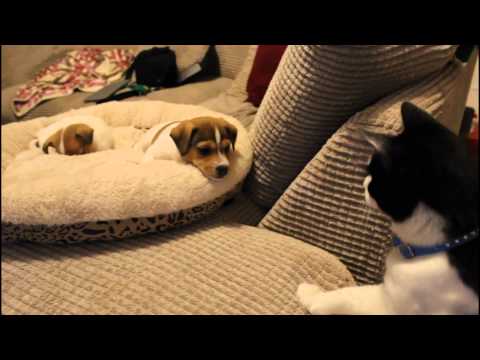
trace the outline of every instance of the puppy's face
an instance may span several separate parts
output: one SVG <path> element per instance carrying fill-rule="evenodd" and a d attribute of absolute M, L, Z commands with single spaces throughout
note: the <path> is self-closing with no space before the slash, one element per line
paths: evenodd
<path fill-rule="evenodd" d="M 63 130 L 63 142 L 65 151 L 65 155 L 79 155 L 88 153 L 92 151 L 92 149 L 94 130 L 90 127 L 84 124 L 72 124 Z M 48 147 L 54 147 L 59 153 L 60 149 L 60 144 L 62 140 L 62 130 L 59 130 L 48 139 L 43 146 L 43 151 L 48 154 Z"/>
<path fill-rule="evenodd" d="M 171 131 L 170 135 L 175 143 L 184 160 L 200 169 L 203 174 L 210 179 L 215 180 L 219 180 L 227 176 L 230 168 L 230 156 L 235 150 L 235 144 L 237 136 L 237 129 L 225 120 L 218 118 L 202 117 L 183 122 Z"/>

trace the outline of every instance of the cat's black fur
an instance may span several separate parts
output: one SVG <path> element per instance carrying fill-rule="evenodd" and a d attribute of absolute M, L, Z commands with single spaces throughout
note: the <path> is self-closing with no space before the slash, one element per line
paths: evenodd
<path fill-rule="evenodd" d="M 450 240 L 478 229 L 478 156 L 472 157 L 468 152 L 466 143 L 438 122 L 429 114 L 410 103 L 404 103 L 401 108 L 405 131 L 397 137 L 377 139 L 382 142 L 382 150 L 375 153 L 368 169 L 373 178 L 368 190 L 381 209 L 396 221 L 401 222 L 410 216 L 418 204 L 422 202 L 441 215 L 446 220 L 447 226 L 444 230 Z M 478 294 L 478 238 L 448 252 L 449 261 L 458 271 L 462 280 Z"/>

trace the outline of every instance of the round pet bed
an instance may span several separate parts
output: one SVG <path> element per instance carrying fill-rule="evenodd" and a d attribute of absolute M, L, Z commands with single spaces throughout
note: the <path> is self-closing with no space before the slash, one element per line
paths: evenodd
<path fill-rule="evenodd" d="M 137 235 L 166 230 L 198 220 L 215 211 L 238 191 L 252 164 L 252 148 L 246 131 L 239 121 L 234 118 L 197 106 L 165 103 L 161 101 L 138 101 L 134 102 L 113 102 L 72 111 L 51 117 L 9 124 L 2 127 L 2 243 L 22 240 L 40 242 L 70 242 L 119 239 Z M 229 174 L 222 181 L 211 182 L 194 166 L 173 161 L 159 160 L 149 163 L 141 163 L 142 154 L 132 149 L 132 145 L 139 140 L 146 129 L 160 123 L 190 119 L 202 116 L 221 117 L 237 127 L 238 134 Z M 99 117 L 112 127 L 115 144 L 114 149 L 80 156 L 46 155 L 36 150 L 27 150 L 37 131 L 66 116 L 71 115 L 91 115 Z"/>

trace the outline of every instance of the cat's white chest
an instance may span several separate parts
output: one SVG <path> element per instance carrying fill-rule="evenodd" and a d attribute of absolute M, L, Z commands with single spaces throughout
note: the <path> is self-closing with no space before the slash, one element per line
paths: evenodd
<path fill-rule="evenodd" d="M 399 254 L 398 249 L 392 249 L 386 260 L 386 271 L 383 284 L 385 293 L 395 313 L 406 314 L 454 314 L 479 313 L 478 298 L 474 291 L 465 285 L 460 278 L 456 269 L 450 265 L 447 255 L 442 254 L 412 259 L 405 259 Z"/>

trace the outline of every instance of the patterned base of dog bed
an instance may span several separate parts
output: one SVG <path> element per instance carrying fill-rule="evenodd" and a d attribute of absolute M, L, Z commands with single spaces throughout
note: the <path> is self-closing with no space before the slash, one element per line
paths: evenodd
<path fill-rule="evenodd" d="M 236 186 L 233 190 L 207 203 L 184 210 L 168 214 L 159 215 L 152 217 L 138 218 L 134 218 L 123 220 L 117 220 L 101 221 L 49 226 L 43 225 L 30 225 L 9 223 L 2 222 L 2 244 L 22 241 L 46 243 L 50 243 L 69 244 L 87 241 L 108 240 L 118 240 L 140 235 L 161 232 L 193 223 L 202 219 L 218 210 L 224 203 L 240 192 L 243 182 Z"/>

